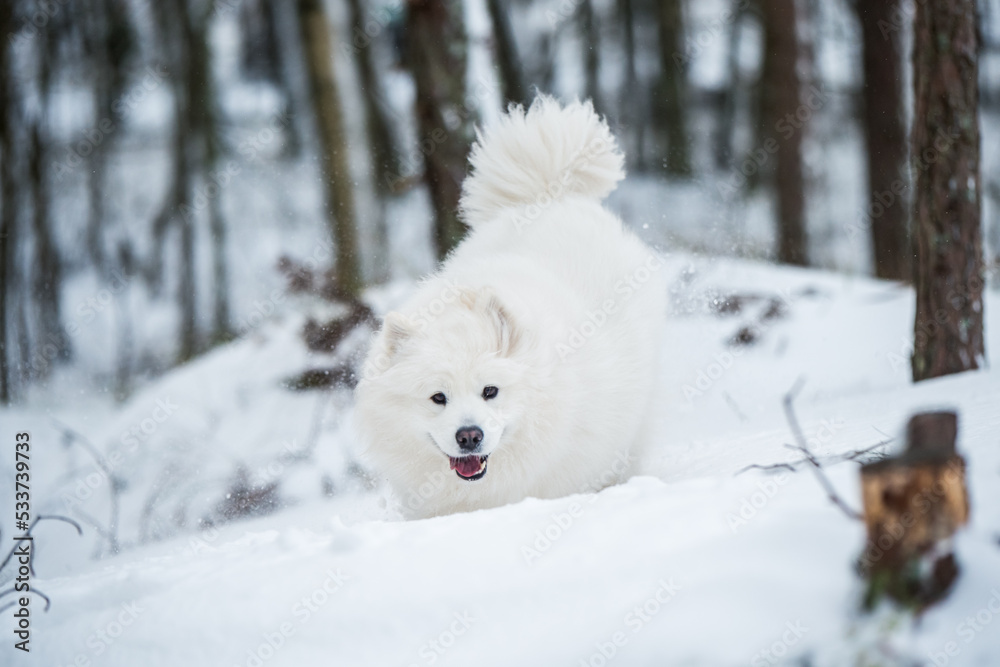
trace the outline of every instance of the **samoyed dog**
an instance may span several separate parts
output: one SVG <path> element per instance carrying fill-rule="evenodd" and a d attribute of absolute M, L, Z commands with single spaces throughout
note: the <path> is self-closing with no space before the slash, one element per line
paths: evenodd
<path fill-rule="evenodd" d="M 423 517 L 499 506 L 529 497 L 548 498 L 599 489 L 623 480 L 633 473 L 658 400 L 655 390 L 666 303 L 665 279 L 661 257 L 635 237 L 600 203 L 624 176 L 623 158 L 608 127 L 587 102 L 562 106 L 550 97 L 539 97 L 527 111 L 515 106 L 498 122 L 480 133 L 470 155 L 471 175 L 464 181 L 459 211 L 471 232 L 398 312 L 388 312 L 366 359 L 356 394 L 355 419 L 371 463 L 397 493 L 408 516 Z"/>

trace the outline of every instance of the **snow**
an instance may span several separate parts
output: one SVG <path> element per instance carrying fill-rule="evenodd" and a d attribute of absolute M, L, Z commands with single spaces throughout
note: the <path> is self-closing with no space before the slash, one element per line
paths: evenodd
<path fill-rule="evenodd" d="M 53 418 L 87 435 L 106 454 L 124 452 L 115 472 L 127 482 L 121 496 L 120 555 L 91 559 L 106 547 L 90 528 L 81 539 L 65 524 L 41 524 L 37 530 L 37 586 L 54 600 L 47 614 L 35 610 L 30 664 L 45 665 L 460 665 L 559 664 L 680 665 L 855 664 L 865 657 L 879 664 L 918 664 L 935 658 L 953 665 L 992 665 L 1000 654 L 1000 575 L 1000 454 L 995 435 L 1000 419 L 1000 377 L 988 370 L 911 385 L 905 362 L 914 295 L 908 288 L 869 279 L 675 252 L 668 257 L 670 326 L 663 346 L 670 362 L 660 389 L 663 423 L 643 476 L 601 492 L 413 522 L 401 521 L 385 488 L 370 489 L 350 426 L 350 392 L 292 392 L 282 382 L 305 368 L 326 366 L 363 348 L 368 334 L 361 330 L 335 357 L 310 355 L 297 336 L 305 316 L 329 306 L 288 298 L 248 336 L 162 376 L 119 408 L 95 400 L 88 409 L 39 406 L 4 410 L 4 428 L 30 429 L 36 445 L 34 495 L 38 511 L 72 513 L 63 502 L 96 469 L 78 445 L 60 451 Z M 806 383 L 795 405 L 812 450 L 826 463 L 830 480 L 849 504 L 859 509 L 858 464 L 837 457 L 897 437 L 911 412 L 944 406 L 960 413 L 959 451 L 966 457 L 973 518 L 954 542 L 962 573 L 950 597 L 918 619 L 885 606 L 870 616 L 859 613 L 862 585 L 853 568 L 864 546 L 864 528 L 832 506 L 808 469 L 739 472 L 748 465 L 796 461 L 780 400 L 800 376 Z M 218 510 L 240 465 L 260 483 L 278 481 L 279 509 L 270 515 L 220 524 Z M 726 342 L 744 325 L 758 321 L 774 296 L 784 313 L 760 325 L 756 342 L 738 349 Z M 987 305 L 988 351 L 1000 346 L 1000 297 L 991 291 Z M 380 312 L 405 298 L 412 285 L 404 281 L 370 294 Z M 79 507 L 100 521 L 108 515 L 107 487 L 100 483 Z M 737 294 L 746 297 L 739 313 L 718 314 L 718 303 Z M 123 436 L 138 424 L 141 444 L 129 452 Z M 177 406 L 161 423 L 155 420 L 157 400 Z M 6 665 L 13 650 L 6 639 L 0 652 Z"/>

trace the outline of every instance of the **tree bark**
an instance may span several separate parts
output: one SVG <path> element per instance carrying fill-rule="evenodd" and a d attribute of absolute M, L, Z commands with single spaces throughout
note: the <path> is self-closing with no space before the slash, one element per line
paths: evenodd
<path fill-rule="evenodd" d="M 353 185 L 350 177 L 346 136 L 344 132 L 338 88 L 333 61 L 334 53 L 331 47 L 330 27 L 326 13 L 320 0 L 298 0 L 297 7 L 310 84 L 310 89 L 320 142 L 320 149 L 328 222 L 336 250 L 335 276 L 339 289 L 352 296 L 358 294 L 362 286 L 359 259 Z"/>
<path fill-rule="evenodd" d="M 965 479 L 966 461 L 956 452 L 957 414 L 952 412 L 914 414 L 908 425 L 906 451 L 864 466 L 861 470 L 861 486 L 868 542 L 859 562 L 861 572 L 870 580 L 864 606 L 873 608 L 882 595 L 888 595 L 903 605 L 923 607 L 942 598 L 957 577 L 957 566 L 952 553 L 942 555 L 942 546 L 969 518 L 969 503 Z"/>
<path fill-rule="evenodd" d="M 410 67 L 416 83 L 416 114 L 421 141 L 432 148 L 423 151 L 425 174 L 435 215 L 435 242 L 438 258 L 443 259 L 465 234 L 466 228 L 458 216 L 458 204 L 473 137 L 474 110 L 465 106 L 465 82 L 467 45 L 460 0 L 408 0 L 407 25 Z"/>
<path fill-rule="evenodd" d="M 667 148 L 662 163 L 667 173 L 677 176 L 687 176 L 691 174 L 686 113 L 687 105 L 686 61 L 684 57 L 684 24 L 682 0 L 660 0 L 657 13 L 659 33 L 660 67 L 659 99 L 654 112 L 657 126 L 661 134 L 667 138 Z"/>
<path fill-rule="evenodd" d="M 529 102 L 527 92 L 523 82 L 523 74 L 515 40 L 505 3 L 501 0 L 487 0 L 487 5 L 493 27 L 493 32 L 496 45 L 497 61 L 499 66 L 505 106 L 512 103 L 525 105 Z"/>
<path fill-rule="evenodd" d="M 929 0 L 917 3 L 914 21 L 914 91 L 915 105 L 911 150 L 915 179 L 913 216 L 917 255 L 916 284 L 917 297 L 912 368 L 914 382 L 978 368 L 984 354 L 982 289 L 984 280 L 980 223 L 981 207 L 980 155 L 979 148 L 977 33 L 975 0 Z"/>
<path fill-rule="evenodd" d="M 908 207 L 905 190 L 909 187 L 903 176 L 907 151 L 903 112 L 901 32 L 897 30 L 882 31 L 885 26 L 891 26 L 901 12 L 901 0 L 860 0 L 854 5 L 861 24 L 864 79 L 864 128 L 867 148 L 869 197 L 868 201 L 873 245 L 875 273 L 880 278 L 908 281 L 912 279 L 910 264 L 912 249 L 908 236 Z"/>
<path fill-rule="evenodd" d="M 777 149 L 775 153 L 775 187 L 777 202 L 779 247 L 778 258 L 781 262 L 798 265 L 808 265 L 805 219 L 804 181 L 801 148 L 805 125 L 797 116 L 802 104 L 798 66 L 801 55 L 800 41 L 797 34 L 797 13 L 795 0 L 761 0 L 765 26 L 765 70 L 763 74 L 762 89 L 767 129 L 776 131 Z"/>

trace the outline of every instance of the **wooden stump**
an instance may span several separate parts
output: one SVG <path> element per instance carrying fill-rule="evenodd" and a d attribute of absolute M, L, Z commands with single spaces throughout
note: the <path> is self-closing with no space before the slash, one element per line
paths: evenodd
<path fill-rule="evenodd" d="M 870 583 L 865 606 L 872 607 L 882 595 L 888 595 L 903 604 L 924 607 L 943 597 L 958 574 L 958 567 L 948 545 L 949 538 L 969 519 L 969 504 L 965 481 L 965 461 L 956 453 L 957 416 L 954 412 L 920 413 L 911 418 L 907 431 L 907 448 L 902 454 L 863 466 L 861 472 L 861 483 L 868 542 L 858 566 Z"/>

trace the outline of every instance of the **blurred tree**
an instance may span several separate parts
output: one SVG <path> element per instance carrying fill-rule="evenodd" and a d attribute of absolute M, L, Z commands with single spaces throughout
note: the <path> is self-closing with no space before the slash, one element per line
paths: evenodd
<path fill-rule="evenodd" d="M 93 85 L 94 107 L 96 111 L 95 126 L 102 134 L 88 157 L 88 214 L 86 244 L 92 261 L 100 273 L 105 273 L 110 269 L 103 239 L 106 214 L 106 185 L 108 157 L 117 139 L 123 119 L 119 118 L 114 107 L 115 100 L 120 98 L 127 82 L 127 63 L 135 48 L 133 28 L 130 22 L 128 3 L 121 0 L 87 0 L 78 18 L 85 28 L 83 36 L 89 67 L 89 75 Z M 106 132 L 100 128 L 113 128 Z"/>
<path fill-rule="evenodd" d="M 580 0 L 578 11 L 584 51 L 585 77 L 585 95 L 592 101 L 594 108 L 599 114 L 603 114 L 603 108 L 601 102 L 599 78 L 600 51 L 600 38 L 594 12 L 592 0 Z"/>
<path fill-rule="evenodd" d="M 749 0 L 730 0 L 730 20 L 727 25 L 726 54 L 726 65 L 728 80 L 720 93 L 718 122 L 713 136 L 713 154 L 716 167 L 720 169 L 729 169 L 732 164 L 735 123 L 737 114 L 737 102 L 742 84 L 740 70 L 741 66 L 739 48 Z"/>
<path fill-rule="evenodd" d="M 805 186 L 801 150 L 805 124 L 797 115 L 802 108 L 801 85 L 798 68 L 802 55 L 797 29 L 796 0 L 759 0 L 764 19 L 765 39 L 764 69 L 762 75 L 761 90 L 765 135 L 776 143 L 774 176 L 777 205 L 779 246 L 778 260 L 788 264 L 807 265 L 808 261 L 805 222 Z"/>
<path fill-rule="evenodd" d="M 321 0 L 298 0 L 297 6 L 312 100 L 320 143 L 321 164 L 326 200 L 326 210 L 332 238 L 336 247 L 336 262 L 334 268 L 338 287 L 347 295 L 356 296 L 363 285 L 359 261 L 353 184 L 350 173 L 347 143 L 344 131 L 330 32 L 330 25 Z"/>
<path fill-rule="evenodd" d="M 305 58 L 295 3 L 281 0 L 260 0 L 268 9 L 267 14 L 274 22 L 272 35 L 278 42 L 276 49 L 278 80 L 273 82 L 284 96 L 284 105 L 281 111 L 281 117 L 285 143 L 282 150 L 282 156 L 287 159 L 300 158 L 308 135 L 312 130 L 310 107 L 309 80 L 305 65 Z"/>
<path fill-rule="evenodd" d="M 677 176 L 687 176 L 691 174 L 691 167 L 688 144 L 689 140 L 687 128 L 687 60 L 684 41 L 684 22 L 682 0 L 659 0 L 657 10 L 659 32 L 660 72 L 653 118 L 659 133 L 667 138 L 667 148 L 661 164 L 668 173 Z"/>
<path fill-rule="evenodd" d="M 239 7 L 239 21 L 241 32 L 240 52 L 242 72 L 248 79 L 273 83 L 280 88 L 282 82 L 281 51 L 278 33 L 278 23 L 275 0 L 243 0 Z"/>
<path fill-rule="evenodd" d="M 908 236 L 908 209 L 904 189 L 908 186 L 903 176 L 907 151 L 903 112 L 902 83 L 902 50 L 900 30 L 885 30 L 885 26 L 891 26 L 902 11 L 901 0 L 858 0 L 854 6 L 861 24 L 864 82 L 864 112 L 863 123 L 866 141 L 868 168 L 868 198 L 876 275 L 881 278 L 908 281 L 912 279 L 910 264 L 912 249 Z"/>
<path fill-rule="evenodd" d="M 620 122 L 626 127 L 631 128 L 632 140 L 630 149 L 625 153 L 637 170 L 644 170 L 646 166 L 645 151 L 645 127 L 646 123 L 644 97 L 645 91 L 638 79 L 636 61 L 637 56 L 636 51 L 633 4 L 632 0 L 617 0 L 619 16 L 622 28 L 625 72 L 622 102 L 619 108 Z"/>
<path fill-rule="evenodd" d="M 390 182 L 401 173 L 401 165 L 383 102 L 381 81 L 375 65 L 372 50 L 374 45 L 369 43 L 361 47 L 351 48 L 356 57 L 361 80 L 360 85 L 365 109 L 367 134 L 374 167 L 374 181 L 379 194 L 391 194 Z M 350 9 L 350 23 L 352 27 L 352 34 L 364 34 L 364 17 L 360 0 L 348 0 Z"/>
<path fill-rule="evenodd" d="M 510 23 L 506 5 L 500 0 L 487 0 L 487 5 L 493 27 L 493 31 L 496 49 L 496 59 L 499 67 L 505 107 L 512 103 L 526 105 L 530 102 L 524 83 L 524 79 L 515 39 Z"/>
<path fill-rule="evenodd" d="M 47 375 L 51 368 L 50 364 L 59 359 L 68 359 L 71 355 L 70 341 L 63 327 L 60 302 L 62 291 L 62 262 L 53 235 L 53 224 L 50 214 L 50 190 L 46 167 L 48 163 L 46 141 L 43 135 L 45 131 L 43 118 L 38 117 L 31 123 L 29 143 L 29 175 L 32 198 L 32 224 L 34 257 L 31 263 L 32 281 L 32 297 L 37 315 L 36 346 L 48 363 L 38 364 L 33 370 L 36 374 Z M 46 348 L 51 344 L 56 350 L 54 356 Z"/>
<path fill-rule="evenodd" d="M 348 0 L 353 38 L 350 45 L 344 44 L 343 50 L 350 50 L 353 54 L 358 67 L 371 165 L 371 179 L 375 187 L 376 195 L 374 219 L 371 223 L 374 229 L 374 249 L 369 253 L 374 266 L 373 277 L 378 283 L 390 278 L 389 253 L 389 238 L 384 199 L 395 194 L 390 186 L 403 170 L 386 111 L 381 79 L 375 64 L 374 52 L 375 44 L 365 31 L 365 20 L 361 0 Z M 356 43 L 360 35 L 372 41 Z"/>
<path fill-rule="evenodd" d="M 462 182 L 466 174 L 467 158 L 472 144 L 475 112 L 465 94 L 467 43 L 460 0 L 409 0 L 407 4 L 407 31 L 410 68 L 416 84 L 416 114 L 427 182 L 435 215 L 435 244 L 438 258 L 443 259 L 465 234 L 466 228 L 457 215 Z"/>
<path fill-rule="evenodd" d="M 14 277 L 12 261 L 14 246 L 12 239 L 16 222 L 16 209 L 14 205 L 17 189 L 14 153 L 14 137 L 13 116 L 16 112 L 14 85 L 15 78 L 11 73 L 10 67 L 12 40 L 2 39 L 0 43 L 0 207 L 0 296 L 0 404 L 10 404 L 12 397 L 12 361 L 10 329 L 8 315 L 12 308 L 11 287 Z M 13 35 L 13 11 L 12 2 L 0 2 L 0 36 Z"/>
<path fill-rule="evenodd" d="M 226 231 L 221 205 L 223 179 L 214 171 L 218 158 L 218 133 L 208 37 L 211 4 L 200 3 L 196 11 L 184 0 L 165 0 L 154 5 L 161 43 L 161 49 L 170 65 L 174 102 L 173 171 L 164 204 L 153 222 L 153 258 L 150 271 L 151 282 L 157 287 L 162 283 L 164 243 L 166 232 L 173 227 L 178 229 L 180 256 L 178 298 L 180 317 L 178 341 L 178 359 L 185 362 L 199 351 L 197 312 L 196 248 L 196 225 L 202 211 L 207 209 L 213 276 L 211 340 L 216 343 L 230 337 L 228 302 L 228 274 L 225 250 Z M 202 186 L 197 194 L 193 191 L 197 182 Z"/>
<path fill-rule="evenodd" d="M 917 297 L 912 365 L 914 382 L 977 368 L 984 357 L 982 289 L 985 282 L 980 224 L 981 206 L 978 100 L 978 40 L 975 0 L 928 0 L 917 3 L 914 21 L 914 118 L 911 141 L 911 157 L 915 178 L 913 213 L 917 263 L 915 275 Z"/>
<path fill-rule="evenodd" d="M 198 19 L 188 6 L 188 0 L 175 0 L 176 12 L 174 19 L 179 27 L 179 44 L 184 53 L 178 60 L 182 63 L 180 89 L 174 93 L 180 100 L 184 131 L 177 140 L 182 144 L 180 151 L 183 156 L 179 188 L 184 194 L 172 216 L 179 230 L 180 244 L 180 265 L 178 294 L 181 318 L 180 327 L 178 361 L 183 362 L 193 357 L 198 351 L 197 303 L 197 289 L 195 255 L 195 229 L 196 217 L 191 195 L 192 181 L 199 162 L 206 155 L 198 153 L 205 148 L 195 143 L 204 129 L 199 121 L 204 120 L 196 110 L 199 100 L 197 93 L 207 93 L 202 88 L 199 59 L 207 57 L 207 47 L 197 43 L 205 35 L 194 22 Z M 181 133 L 182 122 L 178 120 L 176 132 Z"/>

